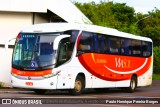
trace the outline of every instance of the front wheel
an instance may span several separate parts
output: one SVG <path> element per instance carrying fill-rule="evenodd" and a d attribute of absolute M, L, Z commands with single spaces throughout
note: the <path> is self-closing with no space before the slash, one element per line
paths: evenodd
<path fill-rule="evenodd" d="M 134 75 L 131 79 L 130 84 L 130 86 L 129 86 L 127 91 L 130 93 L 133 93 L 135 90 L 137 86 L 137 79 Z"/>
<path fill-rule="evenodd" d="M 84 79 L 80 76 L 78 76 L 75 81 L 75 83 L 74 88 L 70 90 L 70 93 L 73 95 L 80 95 L 82 92 L 84 88 Z"/>

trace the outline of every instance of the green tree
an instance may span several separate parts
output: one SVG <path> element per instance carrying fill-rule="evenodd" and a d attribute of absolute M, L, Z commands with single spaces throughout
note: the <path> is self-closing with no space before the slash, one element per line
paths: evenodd
<path fill-rule="evenodd" d="M 154 73 L 160 74 L 160 46 L 156 46 L 155 48 L 154 46 L 154 64 L 153 69 L 154 67 Z"/>
<path fill-rule="evenodd" d="M 150 17 L 144 20 L 140 21 L 138 28 L 141 30 L 141 34 L 140 35 L 149 37 L 153 40 L 154 44 L 154 46 L 160 46 L 160 41 L 159 43 L 160 39 L 160 19 L 159 21 L 160 17 L 160 10 L 157 9 L 153 10 L 154 11 L 148 13 L 147 15 L 150 16 Z"/>
<path fill-rule="evenodd" d="M 126 3 L 117 3 L 113 4 L 111 8 L 112 13 L 112 15 L 113 13 L 116 18 L 120 23 L 121 24 L 115 27 L 116 28 L 120 30 L 125 32 L 129 32 L 130 30 L 129 29 L 131 24 L 134 23 L 135 19 L 134 14 L 135 11 L 134 8 L 127 6 L 126 7 Z"/>
<path fill-rule="evenodd" d="M 130 32 L 130 24 L 134 22 L 135 20 L 134 13 L 134 9 L 131 7 L 125 5 L 127 4 L 123 3 L 115 3 L 115 4 L 112 2 L 104 2 L 102 1 L 98 4 L 94 3 L 96 2 L 87 3 L 81 4 L 83 3 L 77 3 L 76 1 L 75 5 L 90 19 L 93 23 L 97 25 L 109 27 L 118 29 L 119 30 L 127 32 Z"/>
<path fill-rule="evenodd" d="M 114 16 L 112 13 L 111 8 L 113 4 L 113 2 L 107 2 L 109 3 L 102 2 L 99 4 L 94 3 L 96 2 L 87 3 L 81 4 L 83 3 L 78 3 L 76 1 L 75 5 L 90 19 L 95 25 L 97 25 L 109 27 L 113 27 L 111 28 L 115 27 L 116 24 L 119 24 L 119 22 Z"/>

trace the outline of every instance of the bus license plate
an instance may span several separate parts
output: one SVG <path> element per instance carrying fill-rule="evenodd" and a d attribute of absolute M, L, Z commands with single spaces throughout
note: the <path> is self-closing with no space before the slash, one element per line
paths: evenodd
<path fill-rule="evenodd" d="M 26 82 L 25 84 L 28 86 L 33 86 L 33 82 Z"/>

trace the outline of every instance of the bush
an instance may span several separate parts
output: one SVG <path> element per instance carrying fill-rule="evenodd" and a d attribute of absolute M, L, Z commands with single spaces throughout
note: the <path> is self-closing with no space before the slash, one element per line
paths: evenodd
<path fill-rule="evenodd" d="M 154 73 L 160 74 L 160 46 L 156 46 L 155 48 L 154 46 L 154 60 L 153 69 Z"/>
<path fill-rule="evenodd" d="M 0 82 L 0 88 L 2 88 L 4 86 L 2 82 Z"/>
<path fill-rule="evenodd" d="M 153 74 L 153 80 L 160 80 L 160 74 Z"/>

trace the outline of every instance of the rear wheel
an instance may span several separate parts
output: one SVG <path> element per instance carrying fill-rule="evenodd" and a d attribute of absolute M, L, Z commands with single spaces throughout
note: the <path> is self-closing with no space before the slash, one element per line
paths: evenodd
<path fill-rule="evenodd" d="M 74 95 L 80 95 L 82 92 L 84 88 L 84 79 L 80 76 L 78 76 L 75 81 L 75 84 L 73 89 L 71 90 L 70 91 L 71 94 Z"/>
<path fill-rule="evenodd" d="M 127 91 L 131 93 L 133 93 L 135 90 L 137 86 L 137 77 L 136 76 L 132 76 L 130 83 L 130 86 L 129 86 Z"/>

